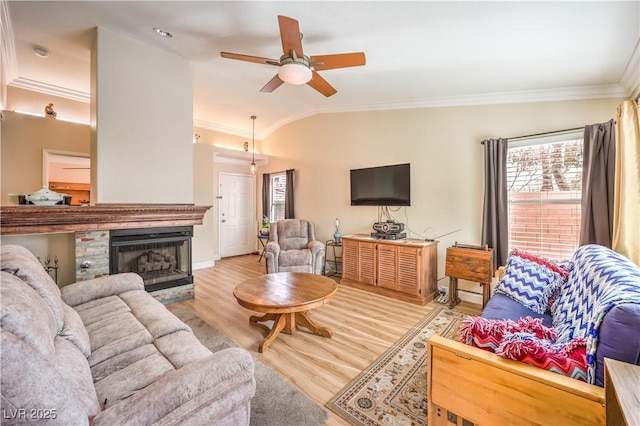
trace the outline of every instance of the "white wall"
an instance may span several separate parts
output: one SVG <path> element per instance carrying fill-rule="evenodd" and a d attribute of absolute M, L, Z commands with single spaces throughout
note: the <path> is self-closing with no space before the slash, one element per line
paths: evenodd
<path fill-rule="evenodd" d="M 483 150 L 481 140 L 492 137 L 510 137 L 582 126 L 611 119 L 620 100 L 606 99 L 585 101 L 497 105 L 325 114 L 309 117 L 286 125 L 264 140 L 262 144 L 263 153 L 270 155 L 270 163 L 262 172 L 280 171 L 291 168 L 296 169 L 295 195 L 296 199 L 296 217 L 315 221 L 317 238 L 322 241 L 330 239 L 334 231 L 333 220 L 339 216 L 343 235 L 355 233 L 370 233 L 372 224 L 377 220 L 377 207 L 350 206 L 349 169 L 411 162 L 412 205 L 394 213 L 394 217 L 412 231 L 411 236 L 437 236 L 453 231 L 459 231 L 439 239 L 438 256 L 438 277 L 444 278 L 445 249 L 455 243 L 480 244 L 483 200 Z M 464 283 L 460 286 L 477 292 L 481 288 L 476 284 Z M 449 280 L 442 279 L 438 285 L 447 286 Z"/>
<path fill-rule="evenodd" d="M 211 205 L 212 209 L 206 213 L 203 225 L 194 227 L 193 251 L 193 261 L 196 266 L 209 264 L 220 259 L 219 209 L 220 205 L 219 200 L 215 197 L 219 196 L 219 179 L 220 173 L 249 174 L 250 154 L 242 150 L 243 145 L 247 138 L 223 133 L 209 129 L 199 128 L 194 128 L 194 133 L 199 135 L 198 143 L 194 144 L 194 202 L 199 205 Z M 221 161 L 221 156 L 233 156 L 232 160 L 235 164 Z M 256 152 L 260 152 L 260 142 L 256 140 Z M 260 205 L 255 205 L 257 209 L 261 210 Z M 256 223 L 256 234 L 258 229 Z"/>
<path fill-rule="evenodd" d="M 193 92 L 192 71 L 186 59 L 102 28 L 97 28 L 95 45 L 92 53 L 91 134 L 92 176 L 92 202 L 106 203 L 193 203 Z"/>
<path fill-rule="evenodd" d="M 57 233 L 55 234 L 42 234 L 20 235 L 2 236 L 1 241 L 1 245 L 15 244 L 23 246 L 28 249 L 44 263 L 47 256 L 50 256 L 51 261 L 50 266 L 54 266 L 54 257 L 58 257 L 58 280 L 57 282 L 60 287 L 76 282 L 75 251 L 75 233 Z M 54 273 L 50 272 L 51 276 L 54 277 Z"/>
<path fill-rule="evenodd" d="M 24 89 L 11 86 L 7 86 L 7 110 L 32 114 L 44 117 L 44 107 L 50 103 L 53 103 L 59 121 L 70 121 L 84 124 L 88 124 L 90 120 L 89 104 L 87 103 Z"/>

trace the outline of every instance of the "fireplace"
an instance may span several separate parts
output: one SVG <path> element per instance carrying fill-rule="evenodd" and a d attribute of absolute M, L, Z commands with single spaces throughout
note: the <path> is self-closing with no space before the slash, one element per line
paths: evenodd
<path fill-rule="evenodd" d="M 111 230 L 109 240 L 109 274 L 129 272 L 139 273 L 143 280 L 147 291 L 151 292 L 193 283 L 191 243 L 193 232 L 193 226 L 181 226 L 177 227 L 147 228 Z"/>

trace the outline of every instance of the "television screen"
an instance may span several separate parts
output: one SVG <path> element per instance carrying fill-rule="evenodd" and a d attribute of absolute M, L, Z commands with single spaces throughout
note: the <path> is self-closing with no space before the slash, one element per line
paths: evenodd
<path fill-rule="evenodd" d="M 369 168 L 357 169 L 350 170 L 351 205 L 388 206 L 410 206 L 410 163 Z"/>

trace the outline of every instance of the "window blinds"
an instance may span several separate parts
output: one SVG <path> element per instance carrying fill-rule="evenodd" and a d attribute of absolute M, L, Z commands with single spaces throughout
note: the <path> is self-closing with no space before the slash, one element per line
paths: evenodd
<path fill-rule="evenodd" d="M 582 179 L 583 137 L 582 132 L 569 132 L 519 140 L 509 143 L 507 165 L 507 186 L 509 201 L 509 249 L 517 248 L 551 258 L 560 259 L 569 258 L 579 245 Z"/>

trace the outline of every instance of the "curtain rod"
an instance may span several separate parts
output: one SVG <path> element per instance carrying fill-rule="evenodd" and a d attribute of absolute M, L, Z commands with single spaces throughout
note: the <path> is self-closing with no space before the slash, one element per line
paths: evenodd
<path fill-rule="evenodd" d="M 295 169 L 286 169 L 288 170 L 279 171 L 271 172 L 268 174 L 273 174 L 284 173 L 290 170 L 291 171 L 295 171 Z"/>
<path fill-rule="evenodd" d="M 560 130 L 554 131 L 545 132 L 534 134 L 525 135 L 507 138 L 508 142 L 519 139 L 529 138 L 548 135 L 557 134 L 574 131 L 580 130 L 584 130 L 584 126 L 580 127 Z M 481 141 L 481 144 L 484 145 L 484 141 Z"/>

